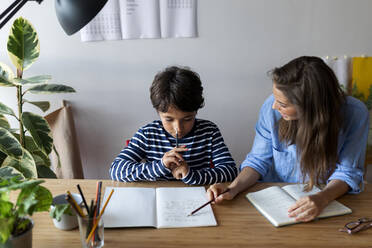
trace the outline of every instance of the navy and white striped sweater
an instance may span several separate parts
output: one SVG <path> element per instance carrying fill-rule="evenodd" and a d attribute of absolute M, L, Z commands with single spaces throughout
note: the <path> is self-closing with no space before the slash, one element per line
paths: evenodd
<path fill-rule="evenodd" d="M 170 170 L 163 165 L 162 160 L 164 153 L 174 148 L 176 141 L 163 127 L 161 121 L 157 120 L 139 129 L 130 142 L 120 153 L 113 162 L 110 168 L 110 175 L 113 180 L 128 182 L 140 181 L 175 180 Z M 181 180 L 185 183 L 191 185 L 199 185 L 212 184 L 220 182 L 232 181 L 237 175 L 237 169 L 234 162 L 217 126 L 213 123 L 206 120 L 196 119 L 193 127 L 191 131 L 179 141 L 179 146 L 185 146 L 189 149 L 181 154 L 189 167 L 189 173 Z"/>

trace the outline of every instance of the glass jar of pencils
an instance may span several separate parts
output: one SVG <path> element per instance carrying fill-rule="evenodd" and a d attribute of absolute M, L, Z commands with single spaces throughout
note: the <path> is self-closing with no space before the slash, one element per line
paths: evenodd
<path fill-rule="evenodd" d="M 103 218 L 99 218 L 86 216 L 84 217 L 78 216 L 79 229 L 82 246 L 84 248 L 98 248 L 103 247 L 104 243 L 104 227 Z"/>

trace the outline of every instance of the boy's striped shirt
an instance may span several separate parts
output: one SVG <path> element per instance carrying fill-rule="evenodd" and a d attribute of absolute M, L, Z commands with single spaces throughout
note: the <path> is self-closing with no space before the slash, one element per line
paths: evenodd
<path fill-rule="evenodd" d="M 130 142 L 120 153 L 113 162 L 110 169 L 110 175 L 113 180 L 128 182 L 141 181 L 175 180 L 170 170 L 163 165 L 162 160 L 164 153 L 174 148 L 176 143 L 176 139 L 164 130 L 161 121 L 157 120 L 139 129 Z M 189 149 L 181 154 L 189 167 L 189 174 L 181 180 L 185 183 L 192 185 L 215 184 L 213 183 L 231 181 L 237 176 L 237 169 L 218 128 L 214 123 L 206 120 L 196 119 L 193 128 L 186 136 L 179 140 L 179 146 L 185 146 Z"/>

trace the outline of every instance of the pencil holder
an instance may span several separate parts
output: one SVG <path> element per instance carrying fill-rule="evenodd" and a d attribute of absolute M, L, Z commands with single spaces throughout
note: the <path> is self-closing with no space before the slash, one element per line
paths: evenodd
<path fill-rule="evenodd" d="M 98 224 L 96 224 L 97 218 L 90 217 L 86 216 L 87 217 L 82 217 L 78 216 L 79 229 L 82 246 L 84 248 L 98 248 L 103 247 L 104 243 L 104 227 L 103 218 L 100 218 Z M 93 233 L 91 235 L 91 233 L 93 229 Z"/>
<path fill-rule="evenodd" d="M 74 211 L 68 203 L 65 198 L 66 194 L 62 194 L 54 197 L 53 200 L 51 207 L 51 217 L 53 218 L 53 222 L 56 228 L 63 230 L 70 230 L 75 228 L 78 227 L 78 224 L 76 212 Z M 77 203 L 78 205 L 82 206 L 82 197 L 78 194 L 72 194 L 72 196 Z M 64 206 L 66 207 L 62 210 L 63 209 L 57 209 L 59 210 L 55 209 Z M 62 215 L 55 212 L 57 212 L 58 211 L 63 211 Z"/>

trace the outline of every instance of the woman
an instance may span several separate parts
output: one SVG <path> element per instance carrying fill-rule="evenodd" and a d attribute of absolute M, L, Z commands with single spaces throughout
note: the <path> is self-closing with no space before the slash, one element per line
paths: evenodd
<path fill-rule="evenodd" d="M 252 149 L 240 167 L 241 171 L 237 178 L 228 186 L 230 190 L 226 193 L 218 195 L 227 188 L 221 184 L 212 185 L 207 192 L 208 197 L 218 203 L 224 200 L 231 200 L 240 192 L 245 190 L 251 186 L 258 180 L 265 182 L 306 182 L 306 190 L 311 190 L 314 185 L 327 184 L 320 192 L 300 199 L 288 209 L 288 215 L 299 221 L 307 222 L 313 220 L 333 200 L 346 193 L 360 193 L 363 176 L 364 161 L 368 130 L 368 112 L 364 104 L 352 97 L 344 95 L 333 72 L 320 58 L 303 56 L 295 59 L 283 66 L 272 71 L 273 93 L 262 106 L 256 128 L 256 135 Z"/>

